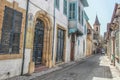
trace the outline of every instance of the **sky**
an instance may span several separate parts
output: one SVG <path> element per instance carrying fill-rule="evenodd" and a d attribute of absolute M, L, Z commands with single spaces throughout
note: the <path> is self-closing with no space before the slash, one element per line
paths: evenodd
<path fill-rule="evenodd" d="M 85 9 L 87 16 L 88 14 L 89 20 L 89 21 L 92 27 L 93 27 L 94 21 L 95 23 L 96 14 L 97 14 L 99 21 L 101 25 L 100 27 L 101 29 L 100 28 L 101 32 L 101 35 L 104 35 L 105 30 L 106 32 L 107 22 L 108 24 L 111 20 L 111 19 L 113 12 L 115 4 L 116 3 L 120 3 L 120 0 L 87 0 L 89 5 L 90 6 L 85 8 Z"/>

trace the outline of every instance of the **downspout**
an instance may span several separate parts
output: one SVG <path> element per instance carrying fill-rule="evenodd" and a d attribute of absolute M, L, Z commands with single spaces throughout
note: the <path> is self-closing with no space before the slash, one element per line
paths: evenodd
<path fill-rule="evenodd" d="M 52 44 L 53 42 L 52 47 L 52 62 L 54 59 L 54 55 L 53 57 L 54 53 L 54 43 L 55 31 L 55 0 L 54 1 L 54 7 L 53 18 L 54 16 L 53 25 L 53 37 Z"/>
<path fill-rule="evenodd" d="M 29 0 L 27 0 L 26 11 L 26 15 L 25 28 L 24 35 L 24 39 L 23 52 L 23 57 L 22 62 L 21 75 L 23 75 L 24 67 L 25 54 L 25 50 L 26 42 L 26 36 L 28 23 L 28 10 L 29 4 Z"/>

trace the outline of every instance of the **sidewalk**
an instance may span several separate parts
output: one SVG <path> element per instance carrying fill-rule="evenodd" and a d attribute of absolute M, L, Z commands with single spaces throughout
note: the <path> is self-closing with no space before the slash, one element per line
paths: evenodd
<path fill-rule="evenodd" d="M 120 71 L 116 69 L 116 67 L 112 65 L 111 64 L 111 63 L 107 56 L 105 56 L 100 59 L 102 59 L 100 63 L 100 65 L 109 66 L 110 69 L 112 74 L 113 79 L 110 80 L 120 80 Z M 97 79 L 96 78 L 96 80 L 97 80 Z M 98 80 L 99 80 L 99 79 L 98 78 Z M 103 78 L 103 80 L 104 80 L 104 79 Z"/>

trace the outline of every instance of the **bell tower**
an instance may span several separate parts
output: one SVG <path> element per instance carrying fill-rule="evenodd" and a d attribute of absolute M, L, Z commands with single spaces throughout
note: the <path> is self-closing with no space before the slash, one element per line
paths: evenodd
<path fill-rule="evenodd" d="M 93 26 L 94 28 L 94 30 L 98 37 L 100 37 L 100 23 L 98 19 L 98 16 L 96 14 L 96 18 Z"/>

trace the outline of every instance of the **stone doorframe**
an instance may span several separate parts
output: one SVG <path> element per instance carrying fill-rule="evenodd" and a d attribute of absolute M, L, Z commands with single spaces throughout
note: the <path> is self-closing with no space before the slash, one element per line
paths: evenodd
<path fill-rule="evenodd" d="M 40 11 L 38 11 L 35 15 L 33 23 L 34 24 L 30 34 L 32 35 L 31 51 L 31 56 L 30 60 L 29 73 L 30 73 L 34 72 L 35 64 L 32 59 L 33 55 L 33 51 L 34 37 L 34 33 L 35 29 L 36 21 L 37 18 L 43 21 L 44 23 L 44 36 L 43 45 L 43 49 L 42 64 L 43 64 L 47 67 L 50 67 L 48 68 L 52 67 L 52 22 L 50 21 L 52 21 L 50 17 L 47 13 L 42 10 Z M 29 45 L 28 47 L 30 47 Z"/>

